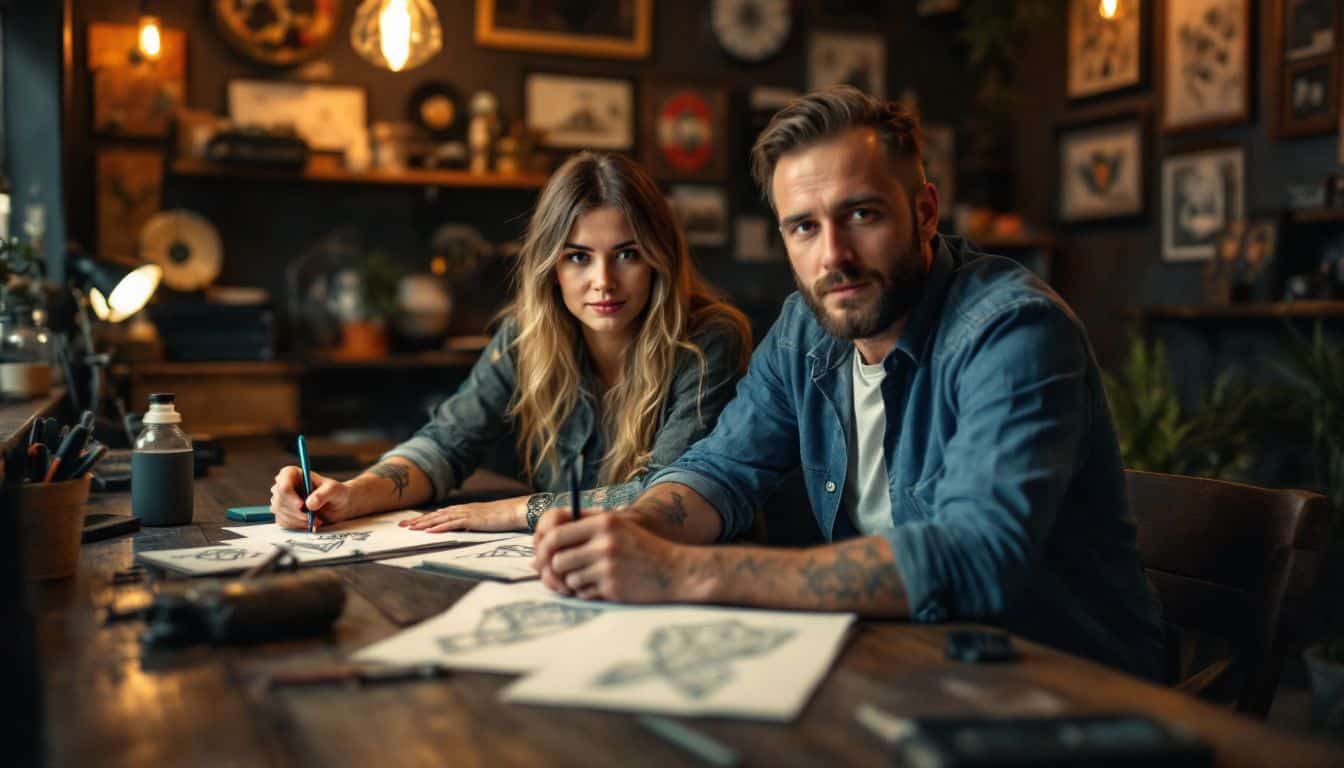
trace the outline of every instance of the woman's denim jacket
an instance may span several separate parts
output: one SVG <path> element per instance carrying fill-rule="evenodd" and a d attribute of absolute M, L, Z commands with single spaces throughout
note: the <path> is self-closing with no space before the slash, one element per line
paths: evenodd
<path fill-rule="evenodd" d="M 430 410 L 430 421 L 411 437 L 381 457 L 402 457 L 419 467 L 431 480 L 436 501 L 458 487 L 477 466 L 487 447 L 515 426 L 507 413 L 517 382 L 515 349 L 516 323 L 506 319 L 458 390 Z M 742 353 L 738 334 L 729 326 L 713 322 L 691 337 L 704 353 L 703 373 L 698 357 L 685 350 L 679 351 L 674 377 L 663 406 L 646 473 L 629 482 L 639 487 L 647 474 L 672 462 L 692 443 L 710 431 L 724 405 L 731 399 L 742 372 L 739 363 Z M 586 490 L 596 487 L 608 444 L 600 426 L 593 394 L 596 373 L 585 364 L 584 387 L 576 407 L 559 429 L 556 472 L 543 461 L 531 482 L 536 489 L 557 492 L 568 489 L 569 470 L 579 456 L 583 456 L 581 484 Z"/>

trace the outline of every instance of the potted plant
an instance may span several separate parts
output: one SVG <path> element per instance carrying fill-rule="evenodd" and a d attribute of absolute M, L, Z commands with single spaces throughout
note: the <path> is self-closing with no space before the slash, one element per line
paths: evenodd
<path fill-rule="evenodd" d="M 358 266 L 345 269 L 335 275 L 331 295 L 334 313 L 340 318 L 340 344 L 333 356 L 345 359 L 374 359 L 387 356 L 389 349 L 388 325 L 397 313 L 397 287 L 403 270 L 386 254 L 375 251 L 367 254 Z"/>
<path fill-rule="evenodd" d="M 1344 500 L 1344 353 L 1338 344 L 1328 341 L 1318 321 L 1310 340 L 1293 331 L 1283 359 L 1278 364 L 1309 426 L 1318 486 L 1330 497 L 1333 505 L 1333 518 L 1325 562 L 1319 580 L 1318 593 L 1322 599 L 1319 613 L 1324 625 L 1323 640 L 1304 653 L 1313 691 L 1313 722 L 1329 731 L 1344 731 L 1344 610 L 1340 595 L 1344 593 L 1344 517 L 1341 513 L 1341 504 Z"/>
<path fill-rule="evenodd" d="M 1250 465 L 1257 426 L 1255 420 L 1270 395 L 1264 390 L 1249 386 L 1244 379 L 1229 372 L 1219 377 L 1191 414 L 1183 414 L 1171 374 L 1165 347 L 1160 341 L 1150 345 L 1137 335 L 1131 339 L 1128 358 L 1118 375 L 1103 371 L 1103 381 L 1126 468 L 1138 470 L 1219 478 L 1235 478 Z"/>

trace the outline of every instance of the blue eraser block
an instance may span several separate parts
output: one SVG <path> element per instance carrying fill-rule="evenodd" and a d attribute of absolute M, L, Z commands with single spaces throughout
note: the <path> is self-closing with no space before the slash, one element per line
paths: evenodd
<path fill-rule="evenodd" d="M 263 523 L 274 522 L 274 515 L 271 511 L 269 506 L 251 506 L 231 508 L 227 509 L 226 514 L 227 519 L 249 523 Z"/>

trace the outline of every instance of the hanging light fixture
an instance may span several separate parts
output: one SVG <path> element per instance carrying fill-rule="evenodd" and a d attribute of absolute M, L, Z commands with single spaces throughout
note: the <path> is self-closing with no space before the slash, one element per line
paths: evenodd
<path fill-rule="evenodd" d="M 1103 19 L 1112 20 L 1116 18 L 1119 11 L 1119 0 L 1100 0 L 1098 10 L 1100 15 Z"/>
<path fill-rule="evenodd" d="M 153 61 L 158 59 L 162 52 L 161 26 L 158 17 L 146 14 L 140 17 L 138 26 L 137 39 L 137 51 L 140 57 Z"/>
<path fill-rule="evenodd" d="M 373 64 L 397 72 L 417 67 L 439 52 L 442 46 L 442 32 L 432 0 L 365 0 L 357 9 L 351 31 L 351 43 L 356 52 Z"/>

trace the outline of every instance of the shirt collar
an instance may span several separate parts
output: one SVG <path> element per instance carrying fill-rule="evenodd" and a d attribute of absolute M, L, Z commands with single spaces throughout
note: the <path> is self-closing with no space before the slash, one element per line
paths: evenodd
<path fill-rule="evenodd" d="M 942 306 L 955 268 L 954 258 L 946 240 L 942 235 L 936 235 L 932 244 L 933 254 L 922 296 L 908 314 L 907 320 L 894 349 L 903 352 L 917 365 L 922 366 L 926 361 L 932 339 L 940 318 Z"/>

